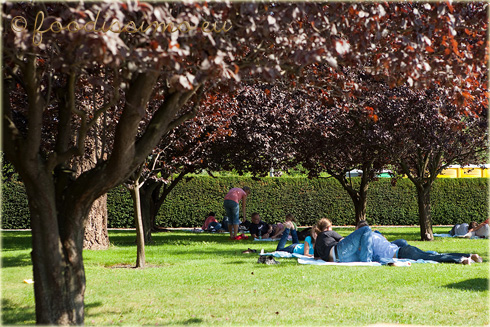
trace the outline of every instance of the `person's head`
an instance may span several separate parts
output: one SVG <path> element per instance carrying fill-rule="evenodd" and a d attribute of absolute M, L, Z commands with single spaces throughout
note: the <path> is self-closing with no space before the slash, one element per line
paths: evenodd
<path fill-rule="evenodd" d="M 261 219 L 260 220 L 260 216 L 257 212 L 253 212 L 255 213 L 252 213 L 251 218 L 252 223 L 257 224 L 259 223 Z"/>
<path fill-rule="evenodd" d="M 248 196 L 251 192 L 251 189 L 247 186 L 243 186 L 245 187 L 242 187 L 242 189 Z"/>
<path fill-rule="evenodd" d="M 328 230 L 331 230 L 332 228 L 332 224 L 330 220 L 326 218 L 321 218 L 317 223 L 314 228 L 315 233 L 318 234 Z"/>
<path fill-rule="evenodd" d="M 356 230 L 363 227 L 368 226 L 369 226 L 366 220 L 360 220 L 357 225 L 356 228 Z"/>
<path fill-rule="evenodd" d="M 475 221 L 471 221 L 473 222 L 470 222 L 469 227 L 469 229 L 473 229 L 477 227 L 478 225 L 479 224 Z"/>
<path fill-rule="evenodd" d="M 295 220 L 294 216 L 290 213 L 288 213 L 287 215 L 286 213 L 285 220 L 286 221 L 291 221 L 295 222 Z"/>
<path fill-rule="evenodd" d="M 208 214 L 208 218 L 210 216 L 215 217 L 216 215 L 216 213 L 215 212 L 211 212 Z"/>

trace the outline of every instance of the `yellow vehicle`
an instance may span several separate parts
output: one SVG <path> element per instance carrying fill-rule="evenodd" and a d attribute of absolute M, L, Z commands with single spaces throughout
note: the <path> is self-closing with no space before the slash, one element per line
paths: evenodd
<path fill-rule="evenodd" d="M 489 171 L 490 167 L 489 163 L 484 165 L 471 165 L 462 167 L 459 165 L 452 165 L 442 171 L 438 178 L 488 178 L 490 175 Z"/>

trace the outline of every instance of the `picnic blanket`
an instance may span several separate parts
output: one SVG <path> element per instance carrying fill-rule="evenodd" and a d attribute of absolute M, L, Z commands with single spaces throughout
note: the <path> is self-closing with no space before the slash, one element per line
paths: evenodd
<path fill-rule="evenodd" d="M 261 238 L 263 239 L 254 238 L 254 241 L 264 241 L 268 242 L 273 241 L 277 241 L 281 240 L 279 238 L 275 239 L 269 238 Z M 291 241 L 292 240 L 292 236 L 290 234 L 288 237 L 288 241 Z"/>
<path fill-rule="evenodd" d="M 462 235 L 453 235 L 455 236 L 448 234 L 444 234 L 445 233 L 441 234 L 433 234 L 434 237 L 450 237 L 463 238 Z M 468 238 L 471 239 L 478 239 L 481 237 L 475 236 L 470 237 L 472 238 Z"/>
<path fill-rule="evenodd" d="M 346 263 L 332 262 L 328 262 L 321 260 L 317 260 L 311 257 L 300 254 L 293 253 L 293 254 L 283 251 L 276 251 L 268 253 L 260 254 L 261 255 L 268 255 L 273 256 L 279 258 L 298 258 L 298 263 L 302 264 L 325 265 L 353 266 L 380 266 L 383 264 L 376 262 L 352 262 Z"/>
<path fill-rule="evenodd" d="M 259 254 L 262 255 L 268 255 L 273 256 L 279 258 L 297 258 L 299 264 L 320 265 L 348 266 L 376 266 L 389 265 L 393 264 L 396 266 L 409 266 L 413 263 L 432 263 L 436 264 L 439 262 L 428 260 L 424 260 L 396 259 L 396 258 L 385 260 L 384 259 L 382 263 L 378 262 L 344 262 L 346 263 L 338 262 L 327 262 L 323 260 L 318 260 L 304 255 L 293 253 L 293 254 L 283 251 L 274 251 L 274 252 Z"/>

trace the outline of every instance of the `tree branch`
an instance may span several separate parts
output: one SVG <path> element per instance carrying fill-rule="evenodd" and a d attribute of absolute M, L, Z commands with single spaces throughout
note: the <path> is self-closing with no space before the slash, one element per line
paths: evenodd
<path fill-rule="evenodd" d="M 176 92 L 170 95 L 158 109 L 149 123 L 147 129 L 141 137 L 136 143 L 135 148 L 136 148 L 134 157 L 134 161 L 141 161 L 142 157 L 146 157 L 146 156 L 158 142 L 165 133 L 167 133 L 172 122 L 177 123 L 173 118 L 181 108 L 201 86 L 201 84 L 190 91 L 182 92 Z"/>
<path fill-rule="evenodd" d="M 44 106 L 44 102 L 39 91 L 38 79 L 36 73 L 36 56 L 30 53 L 27 57 L 27 61 L 23 72 L 25 81 L 28 100 L 28 130 L 24 149 L 20 149 L 27 160 L 36 160 L 42 140 L 42 118 Z"/>

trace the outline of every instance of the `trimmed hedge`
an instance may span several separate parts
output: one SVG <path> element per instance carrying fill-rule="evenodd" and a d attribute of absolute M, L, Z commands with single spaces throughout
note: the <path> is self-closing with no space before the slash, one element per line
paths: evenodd
<path fill-rule="evenodd" d="M 160 210 L 157 221 L 162 226 L 181 227 L 199 226 L 210 211 L 215 211 L 220 219 L 225 214 L 222 205 L 223 198 L 230 187 L 251 186 L 252 192 L 247 202 L 247 213 L 248 217 L 255 211 L 259 213 L 264 221 L 271 223 L 283 221 L 285 214 L 289 212 L 295 216 L 301 225 L 313 225 L 320 217 L 328 217 L 336 225 L 352 225 L 354 221 L 354 207 L 351 199 L 334 178 L 309 179 L 305 178 L 265 178 L 255 181 L 251 178 L 237 177 L 224 177 L 215 179 L 210 177 L 199 177 L 178 184 Z M 488 217 L 488 179 L 480 178 L 466 179 L 438 179 L 434 184 L 431 195 L 432 218 L 433 224 L 450 225 L 473 220 L 482 221 Z M 368 192 L 367 219 L 371 225 L 418 225 L 418 209 L 416 192 L 412 182 L 407 179 L 401 179 L 392 187 L 390 178 L 382 178 L 370 184 Z M 359 179 L 355 178 L 353 183 L 358 183 Z"/>
<path fill-rule="evenodd" d="M 157 224 L 166 227 L 189 227 L 200 226 L 210 211 L 215 211 L 220 220 L 225 213 L 222 204 L 224 196 L 231 187 L 249 186 L 253 190 L 247 202 L 247 214 L 249 218 L 252 212 L 259 212 L 263 220 L 272 223 L 282 221 L 286 213 L 292 213 L 301 225 L 313 225 L 320 217 L 329 217 L 335 225 L 352 225 L 354 221 L 354 207 L 350 198 L 337 181 L 332 178 L 309 179 L 305 178 L 264 178 L 257 180 L 245 177 L 225 177 L 215 178 L 204 176 L 199 176 L 179 183 L 168 197 L 157 217 Z M 482 221 L 488 217 L 488 178 L 460 178 L 458 179 L 437 179 L 431 193 L 432 220 L 434 224 L 452 225 L 458 223 L 474 221 Z M 401 179 L 392 187 L 390 179 L 381 178 L 377 181 L 371 183 L 368 191 L 367 220 L 371 225 L 418 225 L 418 209 L 415 188 L 408 179 Z M 27 200 L 21 183 L 5 183 L 3 187 L 2 218 L 2 228 L 29 228 Z M 108 195 L 108 227 L 134 227 L 133 213 L 131 196 L 122 186 L 111 191 Z"/>
<path fill-rule="evenodd" d="M 27 196 L 24 186 L 22 182 L 15 181 L 2 184 L 2 229 L 30 229 L 30 217 Z"/>

